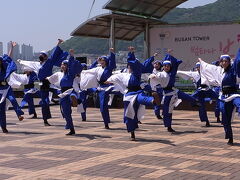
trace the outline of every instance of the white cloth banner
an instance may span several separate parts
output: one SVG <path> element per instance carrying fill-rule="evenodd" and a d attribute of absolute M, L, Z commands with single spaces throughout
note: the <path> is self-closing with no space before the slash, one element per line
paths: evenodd
<path fill-rule="evenodd" d="M 97 88 L 99 86 L 97 78 L 96 69 L 98 68 L 92 68 L 94 69 L 84 70 L 81 72 L 80 88 L 80 89 L 85 90 L 91 88 Z"/>
<path fill-rule="evenodd" d="M 223 68 L 222 68 L 219 66 L 217 66 L 210 64 L 207 63 L 202 60 L 199 60 L 200 64 L 200 70 L 201 80 L 201 84 L 205 84 L 209 86 L 221 86 L 221 84 L 223 77 Z"/>
<path fill-rule="evenodd" d="M 64 75 L 64 73 L 62 72 L 57 72 L 48 77 L 47 78 L 50 83 L 58 87 L 58 88 L 62 88 L 60 86 L 60 82 L 62 78 Z"/>
<path fill-rule="evenodd" d="M 131 74 L 129 73 L 118 73 L 120 74 L 115 74 L 110 77 L 109 77 L 107 81 L 113 83 L 114 85 L 114 89 L 115 91 L 119 91 L 123 94 L 126 94 L 127 90 L 128 83 L 131 76 Z"/>
<path fill-rule="evenodd" d="M 22 64 L 22 67 L 24 70 L 33 71 L 37 73 L 38 73 L 40 68 L 41 68 L 41 66 L 40 62 L 36 61 L 30 61 L 18 59 L 17 61 L 18 61 L 21 66 Z"/>
<path fill-rule="evenodd" d="M 183 79 L 186 80 L 191 80 L 191 79 L 195 82 L 197 82 L 200 78 L 200 74 L 196 71 L 177 71 L 177 75 Z"/>
<path fill-rule="evenodd" d="M 149 77 L 150 81 L 150 85 L 153 90 L 156 91 L 156 86 L 160 84 L 161 87 L 163 88 L 167 87 L 168 83 L 169 83 L 170 77 L 165 71 L 161 71 L 163 72 L 159 72 L 156 74 L 151 74 Z"/>
<path fill-rule="evenodd" d="M 20 88 L 21 85 L 25 85 L 28 84 L 29 80 L 29 76 L 28 78 L 27 74 L 18 74 L 14 72 L 12 72 L 8 80 L 8 84 L 13 88 Z"/>
<path fill-rule="evenodd" d="M 79 77 L 75 77 L 73 81 L 73 87 L 74 91 L 78 93 L 79 91 L 80 93 L 80 85 L 79 87 L 81 78 Z"/>

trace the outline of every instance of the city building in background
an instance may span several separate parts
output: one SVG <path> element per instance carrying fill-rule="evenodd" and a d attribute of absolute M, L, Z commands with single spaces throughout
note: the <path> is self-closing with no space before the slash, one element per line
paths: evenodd
<path fill-rule="evenodd" d="M 13 60 L 21 59 L 26 60 L 32 60 L 34 59 L 33 46 L 29 45 L 22 44 L 21 46 L 18 44 L 14 47 L 12 55 Z M 11 46 L 11 42 L 8 42 L 7 47 L 7 52 L 9 52 Z M 0 53 L 1 51 L 1 42 L 0 44 Z M 2 48 L 3 50 L 3 46 L 2 44 Z M 20 50 L 21 48 L 21 52 Z"/>
<path fill-rule="evenodd" d="M 18 43 L 14 48 L 12 54 L 12 59 L 16 61 L 16 60 L 21 58 L 20 49 L 20 47 Z M 7 51 L 8 53 L 11 47 L 11 42 L 8 42 L 7 47 Z"/>
<path fill-rule="evenodd" d="M 33 60 L 33 55 L 34 57 L 33 52 L 33 46 L 29 45 L 22 44 L 21 49 L 21 59 L 28 60 Z"/>

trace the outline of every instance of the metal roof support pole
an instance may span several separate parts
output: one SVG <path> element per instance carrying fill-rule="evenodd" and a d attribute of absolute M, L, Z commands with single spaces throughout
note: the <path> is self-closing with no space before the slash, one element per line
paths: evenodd
<path fill-rule="evenodd" d="M 150 45 L 149 38 L 150 37 L 149 32 L 149 25 L 147 22 L 145 26 L 144 39 L 144 58 L 147 59 L 149 57 L 150 53 L 150 48 L 149 50 Z"/>
<path fill-rule="evenodd" d="M 109 46 L 110 48 L 114 48 L 115 50 L 115 20 L 113 17 L 111 20 L 111 24 L 110 35 Z"/>

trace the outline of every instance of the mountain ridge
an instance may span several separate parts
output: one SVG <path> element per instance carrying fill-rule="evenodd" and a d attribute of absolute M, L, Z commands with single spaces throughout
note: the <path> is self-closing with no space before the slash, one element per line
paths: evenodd
<path fill-rule="evenodd" d="M 167 13 L 161 20 L 166 22 L 170 24 L 187 23 L 215 22 L 222 22 L 220 21 L 227 22 L 225 21 L 234 22 L 240 22 L 240 4 L 239 0 L 218 0 L 216 2 L 202 6 L 191 8 L 176 8 Z M 62 46 L 63 50 L 68 50 L 72 47 L 76 53 L 81 54 L 79 53 L 96 54 L 106 54 L 108 51 L 108 39 L 104 39 L 89 37 L 72 37 L 64 42 Z M 129 45 L 133 46 L 139 51 L 143 51 L 143 34 L 138 35 L 132 42 L 119 40 L 116 40 L 116 49 L 120 51 L 126 50 Z"/>

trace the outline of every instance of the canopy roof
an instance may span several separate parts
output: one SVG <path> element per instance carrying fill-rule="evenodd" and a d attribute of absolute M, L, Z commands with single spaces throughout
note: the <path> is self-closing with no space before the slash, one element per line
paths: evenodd
<path fill-rule="evenodd" d="M 137 15 L 149 17 L 147 18 L 154 18 L 158 19 L 162 18 L 165 14 L 179 5 L 187 1 L 188 0 L 109 0 L 108 3 L 102 8 L 108 9 L 114 11 L 124 12 Z"/>
<path fill-rule="evenodd" d="M 73 36 L 87 36 L 103 38 L 110 38 L 111 20 L 113 17 L 115 21 L 115 39 L 118 39 L 131 41 L 137 36 L 141 33 L 145 31 L 146 22 L 147 23 L 148 23 L 150 28 L 153 26 L 157 25 L 166 24 L 161 21 L 154 19 L 143 18 L 139 17 L 122 14 L 108 13 L 110 14 L 105 14 L 94 17 L 88 20 L 76 28 L 71 34 Z"/>

